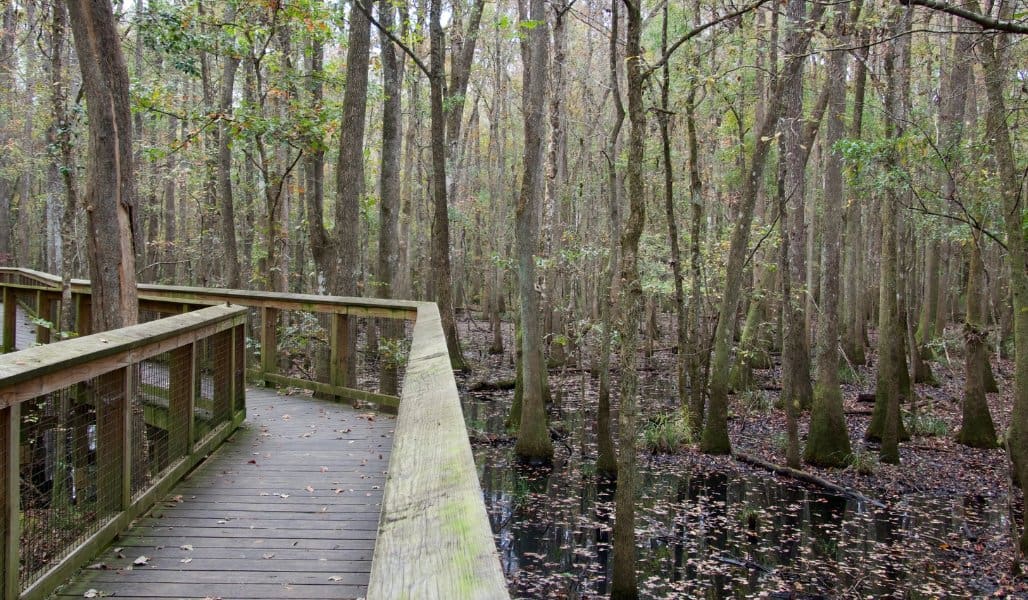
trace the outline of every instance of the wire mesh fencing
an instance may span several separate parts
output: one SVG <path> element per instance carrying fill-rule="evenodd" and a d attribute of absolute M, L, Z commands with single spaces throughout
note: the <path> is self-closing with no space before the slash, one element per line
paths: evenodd
<path fill-rule="evenodd" d="M 78 541 L 94 533 L 120 509 L 120 498 L 111 497 L 119 492 L 121 474 L 114 466 L 112 447 L 120 443 L 114 437 L 119 424 L 111 410 L 124 400 L 125 385 L 116 377 L 104 376 L 90 379 L 22 403 L 20 447 L 20 493 L 21 515 L 19 580 L 23 589 L 76 548 Z"/>

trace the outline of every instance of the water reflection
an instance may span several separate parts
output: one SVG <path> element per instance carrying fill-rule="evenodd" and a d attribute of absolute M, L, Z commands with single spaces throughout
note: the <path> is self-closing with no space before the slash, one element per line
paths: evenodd
<path fill-rule="evenodd" d="M 911 497 L 888 510 L 872 509 L 850 500 L 764 476 L 688 471 L 677 461 L 655 458 L 640 467 L 637 533 L 641 594 L 647 598 L 846 598 L 889 597 L 906 598 L 963 597 L 988 593 L 990 582 L 969 583 L 961 575 L 961 541 L 1002 535 L 1008 525 L 1003 507 L 983 497 L 956 498 Z M 613 488 L 597 484 L 590 465 L 576 458 L 547 470 L 521 468 L 512 461 L 510 445 L 475 447 L 484 494 L 503 565 L 516 598 L 593 598 L 608 594 L 614 505 Z M 469 427 L 482 431 L 502 431 L 502 416 L 493 415 L 494 407 L 472 400 L 466 410 Z M 584 445 L 578 439 L 568 442 L 573 449 Z"/>

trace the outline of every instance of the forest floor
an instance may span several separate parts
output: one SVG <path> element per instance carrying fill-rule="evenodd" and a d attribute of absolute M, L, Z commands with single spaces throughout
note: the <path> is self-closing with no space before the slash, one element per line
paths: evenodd
<path fill-rule="evenodd" d="M 960 424 L 964 377 L 960 348 L 947 347 L 944 361 L 931 363 L 938 386 L 918 385 L 914 411 L 921 424 L 900 447 L 901 465 L 878 464 L 876 447 L 862 441 L 873 405 L 858 398 L 874 390 L 875 354 L 842 386 L 847 424 L 854 451 L 869 468 L 826 469 L 804 466 L 805 471 L 865 495 L 883 507 L 857 506 L 851 501 L 819 518 L 817 503 L 836 505 L 831 492 L 788 480 L 729 456 L 707 456 L 690 443 L 672 453 L 640 455 L 643 488 L 636 524 L 644 597 L 691 597 L 864 598 L 1007 597 L 1028 598 L 1028 581 L 1010 574 L 1015 555 L 1012 522 L 1019 532 L 1022 500 L 1011 484 L 1005 452 L 966 448 L 953 440 Z M 590 373 L 588 349 L 580 349 L 565 366 L 551 370 L 550 424 L 557 454 L 553 469 L 541 475 L 519 468 L 511 455 L 513 437 L 501 428 L 513 394 L 508 389 L 466 392 L 466 414 L 507 576 L 515 597 L 593 598 L 606 593 L 606 543 L 613 503 L 599 489 L 589 465 L 595 458 L 594 426 L 597 383 Z M 779 465 L 785 464 L 785 415 L 777 405 L 781 375 L 777 368 L 755 371 L 755 389 L 732 395 L 729 428 L 733 449 Z M 657 347 L 650 356 L 640 355 L 640 404 L 643 421 L 676 410 L 673 349 Z M 504 355 L 488 355 L 487 322 L 464 318 L 461 326 L 473 371 L 466 384 L 511 380 L 514 374 L 509 338 Z M 993 356 L 992 367 L 1001 391 L 987 397 L 998 433 L 1007 430 L 1012 402 L 1012 362 Z M 681 538 L 698 523 L 717 523 L 718 535 L 696 543 Z M 567 506 L 567 493 L 577 485 L 582 506 Z M 806 438 L 806 414 L 800 424 L 801 446 Z M 616 426 L 617 373 L 612 384 Z M 497 473 L 504 469 L 516 471 L 511 480 Z M 544 538 L 530 545 L 517 536 Z M 724 489 L 718 493 L 710 482 L 719 480 Z M 747 482 L 742 489 L 731 487 L 736 480 Z"/>

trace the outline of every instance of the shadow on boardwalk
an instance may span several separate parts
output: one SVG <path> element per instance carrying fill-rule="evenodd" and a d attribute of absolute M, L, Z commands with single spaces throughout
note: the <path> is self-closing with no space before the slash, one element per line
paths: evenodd
<path fill-rule="evenodd" d="M 280 396 L 272 390 L 247 389 L 248 418 L 243 427 L 97 559 L 92 567 L 79 573 L 56 596 L 81 598 L 95 590 L 96 597 L 257 599 L 262 598 L 359 598 L 366 593 L 395 418 L 303 396 Z"/>

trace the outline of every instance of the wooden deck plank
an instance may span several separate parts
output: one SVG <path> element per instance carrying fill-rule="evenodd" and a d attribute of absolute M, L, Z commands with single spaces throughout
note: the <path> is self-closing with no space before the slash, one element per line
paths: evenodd
<path fill-rule="evenodd" d="M 81 597 L 91 588 L 107 596 L 147 598 L 359 598 L 366 593 L 395 421 L 392 417 L 352 409 L 347 405 L 301 397 L 282 396 L 268 389 L 247 390 L 248 423 L 93 562 L 107 568 L 83 570 L 58 592 L 58 597 Z M 132 565 L 139 556 L 149 557 L 145 565 Z"/>

